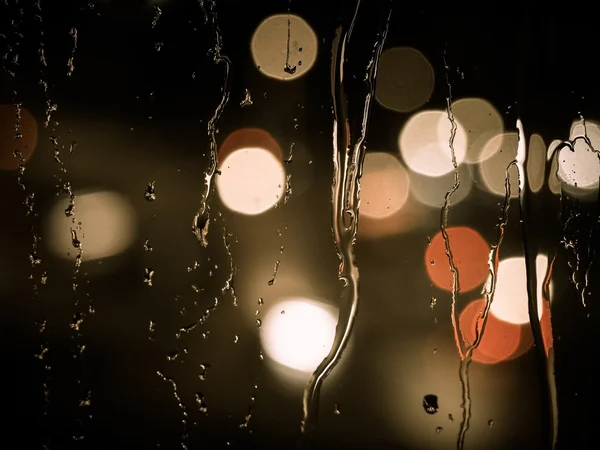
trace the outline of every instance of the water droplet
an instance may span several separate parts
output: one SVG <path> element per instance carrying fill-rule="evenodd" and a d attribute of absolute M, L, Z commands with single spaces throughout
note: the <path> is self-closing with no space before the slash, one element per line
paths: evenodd
<path fill-rule="evenodd" d="M 452 414 L 448 414 L 448 419 L 451 423 L 452 421 L 453 423 L 454 419 Z"/>
<path fill-rule="evenodd" d="M 150 243 L 149 239 L 146 239 L 143 245 L 144 250 L 147 252 L 151 252 L 153 251 L 153 247 Z"/>
<path fill-rule="evenodd" d="M 256 320 L 257 327 L 259 327 L 260 328 L 262 324 L 262 321 L 259 319 Z"/>
<path fill-rule="evenodd" d="M 340 406 L 337 402 L 334 406 L 334 414 L 336 415 L 340 415 L 341 413 Z"/>
<path fill-rule="evenodd" d="M 433 310 L 435 307 L 437 303 L 437 298 L 435 297 L 431 297 L 430 304 L 430 308 Z"/>
<path fill-rule="evenodd" d="M 145 268 L 144 271 L 145 271 L 144 278 L 144 283 L 148 285 L 148 286 L 152 286 L 154 271 L 152 268 Z"/>
<path fill-rule="evenodd" d="M 431 259 L 433 260 L 430 260 L 430 264 L 433 265 L 435 264 L 435 260 Z"/>
<path fill-rule="evenodd" d="M 259 305 L 263 305 L 264 303 L 264 302 L 263 298 L 258 298 L 258 303 Z"/>
<path fill-rule="evenodd" d="M 488 420 L 488 425 L 489 427 L 493 427 L 494 423 L 494 421 L 495 420 L 492 419 Z"/>
<path fill-rule="evenodd" d="M 155 181 L 151 181 L 153 182 L 149 183 L 144 193 L 144 197 L 147 201 L 151 202 L 155 200 L 156 200 L 155 185 Z"/>
<path fill-rule="evenodd" d="M 240 102 L 240 106 L 243 107 L 251 106 L 253 103 L 252 98 L 251 100 L 251 95 L 248 89 L 245 89 L 245 98 Z"/>
<path fill-rule="evenodd" d="M 209 364 L 203 363 L 204 364 L 200 364 L 200 370 L 199 379 L 202 381 L 206 380 L 208 369 L 210 366 Z"/>
<path fill-rule="evenodd" d="M 236 343 L 236 345 L 239 341 L 239 337 L 238 335 L 234 335 L 234 343 Z"/>
<path fill-rule="evenodd" d="M 199 392 L 195 394 L 195 401 L 198 408 L 201 413 L 206 414 L 207 414 L 208 410 L 208 407 L 204 400 L 204 396 Z"/>
<path fill-rule="evenodd" d="M 428 394 L 423 397 L 423 407 L 426 413 L 429 414 L 434 414 L 438 412 L 439 408 L 438 402 L 438 398 L 436 395 L 432 394 Z"/>
<path fill-rule="evenodd" d="M 443 428 L 440 426 L 439 425 L 436 429 L 436 433 L 439 434 L 443 431 Z"/>

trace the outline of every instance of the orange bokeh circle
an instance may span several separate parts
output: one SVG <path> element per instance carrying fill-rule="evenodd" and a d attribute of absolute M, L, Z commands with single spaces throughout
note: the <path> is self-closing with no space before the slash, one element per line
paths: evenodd
<path fill-rule="evenodd" d="M 461 292 L 467 292 L 483 284 L 489 274 L 488 261 L 489 246 L 482 236 L 476 231 L 468 227 L 451 227 L 446 229 L 448 236 L 449 244 L 453 257 L 453 261 L 458 271 L 458 278 Z M 431 280 L 437 287 L 449 291 L 453 290 L 453 275 L 446 251 L 446 245 L 442 233 L 438 232 L 432 240 L 425 253 L 425 263 L 428 274 Z"/>
<path fill-rule="evenodd" d="M 510 359 L 515 352 L 519 347 L 521 336 L 521 326 L 505 322 L 498 319 L 488 313 L 487 320 L 484 332 L 479 344 L 472 354 L 472 359 L 477 362 L 487 364 L 495 364 Z M 478 299 L 468 304 L 460 314 L 459 319 L 459 324 L 463 340 L 467 348 L 474 343 L 477 324 L 481 319 L 486 303 L 486 299 Z"/>

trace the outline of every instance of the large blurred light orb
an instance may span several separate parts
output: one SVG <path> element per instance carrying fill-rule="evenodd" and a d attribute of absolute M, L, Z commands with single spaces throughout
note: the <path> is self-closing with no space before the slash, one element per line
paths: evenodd
<path fill-rule="evenodd" d="M 529 323 L 529 309 L 527 291 L 527 284 L 526 265 L 524 257 L 513 257 L 499 261 L 496 279 L 496 288 L 490 308 L 490 312 L 499 319 L 509 323 L 518 324 L 522 324 Z M 541 318 L 543 305 L 542 290 L 548 262 L 547 255 L 538 255 L 536 258 L 536 266 L 537 288 L 535 294 L 537 298 L 538 319 Z M 489 278 L 487 284 L 489 290 L 490 282 Z"/>
<path fill-rule="evenodd" d="M 46 228 L 46 241 L 51 252 L 62 258 L 73 259 L 77 256 L 78 250 L 73 247 L 71 230 L 75 230 L 78 240 L 82 243 L 83 261 L 96 260 L 118 255 L 127 249 L 134 241 L 136 232 L 135 227 L 136 218 L 135 212 L 127 199 L 117 192 L 105 191 L 83 193 L 75 196 L 75 206 L 74 215 L 69 217 L 64 213 L 69 204 L 69 200 L 64 198 L 55 204 L 47 217 Z"/>
<path fill-rule="evenodd" d="M 217 175 L 216 184 L 220 198 L 224 205 L 233 211 L 247 215 L 258 215 L 274 207 L 281 199 L 285 191 L 286 176 L 285 171 L 280 161 L 274 157 L 272 153 L 260 148 L 244 148 L 231 153 L 226 157 L 220 165 L 220 175 Z"/>
<path fill-rule="evenodd" d="M 327 355 L 331 348 L 334 340 L 337 320 L 332 310 L 325 305 L 312 300 L 299 298 L 287 300 L 277 303 L 269 309 L 264 318 L 261 329 L 261 341 L 266 354 L 277 363 L 303 373 L 312 373 Z"/>
<path fill-rule="evenodd" d="M 363 175 L 361 179 L 361 197 L 360 212 L 361 216 L 367 216 L 373 218 L 384 218 L 392 215 L 401 209 L 408 199 L 409 189 L 409 178 L 400 161 L 394 156 L 388 153 L 380 152 L 366 153 L 363 165 Z"/>
<path fill-rule="evenodd" d="M 402 157 L 407 166 L 413 171 L 431 177 L 438 177 L 452 172 L 454 168 L 450 143 L 452 124 L 446 111 L 435 110 L 418 113 L 410 118 L 401 131 L 399 138 L 399 146 Z M 455 120 L 456 130 L 452 145 L 457 165 L 461 164 L 465 159 L 467 148 L 467 135 L 465 130 L 459 122 Z"/>
<path fill-rule="evenodd" d="M 573 141 L 577 138 L 587 136 L 591 144 L 591 147 L 582 139 L 578 139 L 574 144 L 574 152 L 566 147 L 561 148 L 558 158 L 558 174 L 559 180 L 569 186 L 586 190 L 598 190 L 600 171 L 600 160 L 598 157 L 600 149 L 600 126 L 594 122 L 586 121 L 577 121 L 572 124 L 570 135 L 570 140 Z"/>
<path fill-rule="evenodd" d="M 38 127 L 36 119 L 30 111 L 24 107 L 20 107 L 20 118 L 17 129 L 17 110 L 14 105 L 0 104 L 0 170 L 14 170 L 18 169 L 19 165 L 28 161 L 32 155 L 38 143 Z M 15 157 L 15 151 L 19 152 Z"/>
<path fill-rule="evenodd" d="M 316 34 L 309 24 L 299 16 L 290 14 L 277 14 L 269 17 L 258 25 L 251 39 L 251 51 L 254 62 L 262 74 L 268 77 L 285 81 L 296 79 L 307 73 L 313 66 L 317 58 L 318 42 Z M 288 70 L 286 71 L 286 60 L 288 65 Z"/>

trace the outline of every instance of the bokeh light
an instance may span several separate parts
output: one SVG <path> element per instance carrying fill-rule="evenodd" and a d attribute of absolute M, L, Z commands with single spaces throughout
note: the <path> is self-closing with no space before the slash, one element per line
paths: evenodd
<path fill-rule="evenodd" d="M 533 134 L 530 138 L 526 171 L 530 189 L 535 193 L 539 192 L 542 188 L 544 183 L 546 164 L 546 147 L 543 138 L 538 134 Z"/>
<path fill-rule="evenodd" d="M 308 299 L 297 298 L 299 299 L 288 299 L 274 304 L 267 312 L 262 323 L 260 337 L 265 352 L 270 359 L 284 366 L 306 374 L 311 374 L 317 367 L 328 353 L 334 341 L 337 318 L 331 308 L 324 304 Z"/>
<path fill-rule="evenodd" d="M 0 105 L 0 170 L 16 170 L 22 162 L 21 156 L 25 163 L 30 159 L 36 147 L 38 140 L 38 127 L 36 119 L 28 109 L 24 107 L 20 107 L 20 118 L 18 130 L 14 129 L 17 123 L 17 113 L 14 105 L 5 105 Z M 15 150 L 20 151 L 20 155 L 15 156 Z M 22 137 L 15 139 L 18 133 Z"/>
<path fill-rule="evenodd" d="M 269 151 L 273 156 L 279 160 L 283 160 L 283 154 L 280 146 L 276 139 L 268 132 L 259 128 L 243 128 L 235 131 L 228 135 L 219 147 L 218 154 L 220 162 L 236 151 L 245 148 L 258 148 Z"/>
<path fill-rule="evenodd" d="M 504 197 L 506 193 L 505 180 L 506 182 L 506 173 L 508 166 L 516 157 L 517 153 L 518 137 L 517 133 L 511 132 L 497 135 L 490 139 L 486 144 L 482 152 L 482 161 L 480 164 L 480 173 L 484 186 L 493 194 Z M 518 187 L 518 170 L 515 165 L 511 165 L 509 170 L 511 198 L 516 198 L 519 196 Z"/>
<path fill-rule="evenodd" d="M 579 137 L 587 136 L 591 143 L 592 148 L 582 139 L 578 139 L 574 144 L 574 152 L 565 146 L 559 150 L 558 163 L 558 176 L 560 181 L 571 187 L 586 191 L 595 191 L 598 189 L 600 174 L 600 162 L 598 150 L 600 152 L 600 126 L 594 122 L 586 121 L 575 121 L 572 126 L 569 139 L 572 141 Z"/>
<path fill-rule="evenodd" d="M 490 312 L 499 319 L 514 324 L 522 324 L 529 323 L 529 309 L 527 291 L 527 286 L 526 265 L 524 257 L 513 257 L 499 261 L 496 279 L 496 286 L 492 303 L 490 308 Z M 536 291 L 538 314 L 538 319 L 541 319 L 542 309 L 542 289 L 548 261 L 547 255 L 537 255 L 536 262 L 537 290 Z M 488 291 L 491 280 L 491 277 L 488 281 Z"/>
<path fill-rule="evenodd" d="M 556 148 L 561 144 L 561 140 L 553 140 L 548 148 L 547 157 L 547 161 L 550 161 L 550 171 L 548 181 L 548 187 L 553 194 L 558 195 L 561 193 L 561 183 L 559 179 L 557 174 L 558 168 L 558 152 L 556 152 Z"/>
<path fill-rule="evenodd" d="M 499 134 L 503 133 L 504 129 L 502 116 L 492 104 L 485 100 L 480 98 L 465 98 L 457 101 L 452 104 L 452 112 L 454 117 L 464 128 L 468 135 L 468 145 L 466 153 L 465 162 L 472 163 L 476 163 L 481 162 L 484 157 L 482 153 L 487 142 L 493 137 Z"/>
<path fill-rule="evenodd" d="M 488 274 L 488 258 L 489 246 L 482 236 L 476 231 L 468 227 L 450 227 L 446 229 L 454 264 L 458 271 L 458 278 L 460 286 L 459 292 L 467 292 L 483 284 Z M 439 288 L 448 291 L 453 291 L 453 276 L 446 252 L 446 245 L 441 231 L 434 236 L 425 253 L 425 265 L 431 281 Z"/>
<path fill-rule="evenodd" d="M 509 359 L 519 346 L 521 335 L 521 331 L 520 326 L 502 321 L 498 319 L 491 314 L 488 315 L 485 328 L 478 347 L 473 351 L 472 356 L 473 360 L 480 363 L 489 364 L 494 364 Z M 471 346 L 475 340 L 478 323 L 481 331 L 483 313 L 485 309 L 486 303 L 486 299 L 479 299 L 469 303 L 460 314 L 459 319 L 459 323 L 462 336 L 467 346 Z"/>
<path fill-rule="evenodd" d="M 398 159 L 391 154 L 380 152 L 366 153 L 363 166 L 363 174 L 361 180 L 361 192 L 360 215 L 376 219 L 388 217 L 401 209 L 408 199 L 409 189 L 409 178 L 404 168 Z"/>
<path fill-rule="evenodd" d="M 216 184 L 220 198 L 224 205 L 231 210 L 246 215 L 258 215 L 274 207 L 281 199 L 285 191 L 286 176 L 285 171 L 280 161 L 267 150 L 252 147 L 238 150 L 229 154 L 220 164 L 220 174 L 216 179 Z"/>
<path fill-rule="evenodd" d="M 317 58 L 318 44 L 317 35 L 308 23 L 299 16 L 290 14 L 272 15 L 259 24 L 251 39 L 251 51 L 256 67 L 267 77 L 286 81 L 296 79 L 307 73 L 313 66 Z"/>
<path fill-rule="evenodd" d="M 450 141 L 452 126 L 446 111 L 431 110 L 416 114 L 410 118 L 404 126 L 399 136 L 399 146 L 402 157 L 407 166 L 413 171 L 431 177 L 438 177 L 454 171 Z M 453 142 L 454 152 L 457 164 L 461 164 L 465 158 L 467 146 L 467 135 L 461 124 L 456 122 L 457 129 Z"/>
<path fill-rule="evenodd" d="M 375 98 L 381 106 L 391 110 L 404 113 L 413 111 L 422 106 L 430 99 L 434 88 L 434 70 L 425 56 L 416 49 L 408 47 L 395 47 L 385 50 L 381 55 L 378 70 Z"/>
<path fill-rule="evenodd" d="M 419 174 L 415 172 L 410 172 L 410 180 L 411 194 L 416 200 L 425 205 L 439 209 L 444 206 L 446 194 L 453 188 L 455 179 L 455 173 L 453 172 L 434 178 Z M 449 197 L 449 205 L 456 205 L 466 198 L 472 190 L 473 182 L 473 170 L 471 165 L 463 164 L 458 167 L 459 188 Z"/>
<path fill-rule="evenodd" d="M 70 205 L 68 199 L 62 199 L 53 206 L 47 218 L 46 227 L 46 242 L 50 249 L 55 255 L 65 259 L 75 259 L 78 253 L 77 249 L 73 247 L 71 230 L 75 230 L 83 251 L 83 261 L 91 261 L 118 255 L 127 249 L 133 242 L 136 237 L 136 219 L 135 212 L 127 199 L 117 192 L 105 191 L 78 194 L 75 198 L 75 205 L 74 216 L 68 217 L 65 213 L 65 209 Z"/>

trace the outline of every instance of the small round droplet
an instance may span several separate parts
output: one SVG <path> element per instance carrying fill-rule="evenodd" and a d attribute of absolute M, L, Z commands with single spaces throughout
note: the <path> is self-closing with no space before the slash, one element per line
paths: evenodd
<path fill-rule="evenodd" d="M 489 427 L 493 427 L 494 423 L 494 421 L 495 420 L 492 419 L 488 420 L 488 425 Z"/>
<path fill-rule="evenodd" d="M 436 395 L 432 394 L 428 394 L 423 397 L 423 407 L 426 413 L 429 414 L 434 414 L 438 412 L 439 408 L 438 402 L 438 398 Z"/>
<path fill-rule="evenodd" d="M 436 429 L 436 433 L 439 434 L 443 431 L 443 427 L 439 426 Z"/>
<path fill-rule="evenodd" d="M 435 264 L 435 260 L 431 259 L 430 262 L 431 265 L 434 265 Z"/>
<path fill-rule="evenodd" d="M 334 407 L 334 414 L 336 415 L 340 415 L 341 413 L 340 406 L 337 402 Z"/>
<path fill-rule="evenodd" d="M 452 421 L 453 423 L 454 419 L 452 414 L 448 414 L 448 419 L 451 423 Z"/>

